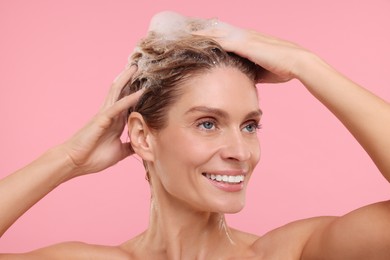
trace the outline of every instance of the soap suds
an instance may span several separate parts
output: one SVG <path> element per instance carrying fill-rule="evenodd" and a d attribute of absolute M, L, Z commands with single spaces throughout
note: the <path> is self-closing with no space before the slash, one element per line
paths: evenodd
<path fill-rule="evenodd" d="M 242 29 L 232 26 L 217 19 L 203 19 L 184 16 L 178 13 L 170 11 L 166 11 L 155 14 L 152 18 L 149 25 L 147 40 L 153 39 L 153 53 L 164 53 L 166 49 L 169 49 L 169 45 L 173 42 L 178 41 L 182 38 L 190 37 L 193 33 L 205 31 L 210 31 L 217 32 L 217 37 L 232 40 L 236 40 L 243 36 Z M 138 67 L 138 71 L 147 71 L 151 62 L 155 62 L 155 56 L 151 57 L 147 50 L 143 50 L 139 45 L 134 49 L 133 53 L 129 58 L 129 63 L 134 64 L 132 58 L 135 58 Z"/>
<path fill-rule="evenodd" d="M 213 19 L 204 19 L 188 17 L 182 15 L 171 11 L 165 11 L 157 14 L 152 17 L 149 27 L 149 32 L 153 32 L 159 35 L 164 40 L 169 41 L 173 41 L 188 35 L 197 31 L 208 30 L 215 30 L 223 33 L 223 37 L 231 39 L 236 39 L 242 35 L 242 29 L 233 26 L 226 23 L 222 22 L 215 18 Z"/>

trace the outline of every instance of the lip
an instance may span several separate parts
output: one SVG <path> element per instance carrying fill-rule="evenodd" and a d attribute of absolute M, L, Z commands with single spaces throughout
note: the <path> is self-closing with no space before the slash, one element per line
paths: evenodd
<path fill-rule="evenodd" d="M 227 192 L 238 192 L 242 190 L 243 190 L 244 186 L 245 179 L 247 174 L 247 172 L 242 170 L 224 170 L 220 171 L 211 171 L 203 172 L 202 174 L 209 182 L 209 183 L 220 190 Z M 244 180 L 239 183 L 230 183 L 213 180 L 207 177 L 206 174 L 215 175 L 237 176 L 244 176 Z"/>

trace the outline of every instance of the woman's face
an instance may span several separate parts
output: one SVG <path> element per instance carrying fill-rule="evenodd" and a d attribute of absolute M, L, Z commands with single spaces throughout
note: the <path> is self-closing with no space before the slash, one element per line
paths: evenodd
<path fill-rule="evenodd" d="M 232 213 L 240 211 L 245 203 L 245 192 L 250 177 L 260 157 L 260 149 L 257 134 L 257 130 L 261 115 L 258 103 L 256 88 L 249 78 L 237 69 L 224 67 L 214 69 L 207 73 L 190 80 L 183 87 L 183 94 L 179 99 L 168 111 L 168 122 L 166 127 L 153 135 L 153 151 L 155 159 L 152 163 L 152 184 L 157 196 L 166 195 L 170 200 L 175 199 L 180 203 L 184 203 L 197 210 L 226 213 Z"/>

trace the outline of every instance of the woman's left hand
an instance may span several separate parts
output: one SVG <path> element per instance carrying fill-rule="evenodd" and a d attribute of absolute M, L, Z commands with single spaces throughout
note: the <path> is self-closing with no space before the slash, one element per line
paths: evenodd
<path fill-rule="evenodd" d="M 272 83 L 285 82 L 298 77 L 300 61 L 306 57 L 310 52 L 291 42 L 283 40 L 251 30 L 246 30 L 238 28 L 222 22 L 216 22 L 211 26 L 202 30 L 194 32 L 191 34 L 209 37 L 217 41 L 226 51 L 233 52 L 252 61 L 266 70 L 259 77 L 259 83 Z"/>

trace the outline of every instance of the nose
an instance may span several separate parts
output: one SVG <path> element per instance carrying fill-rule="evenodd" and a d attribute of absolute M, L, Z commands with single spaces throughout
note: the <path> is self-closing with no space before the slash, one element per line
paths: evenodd
<path fill-rule="evenodd" d="M 250 159 L 252 155 L 252 151 L 251 150 L 254 144 L 250 145 L 249 140 L 246 140 L 241 131 L 236 131 L 232 133 L 225 136 L 223 146 L 221 150 L 221 157 L 224 159 L 239 161 L 246 161 Z"/>

